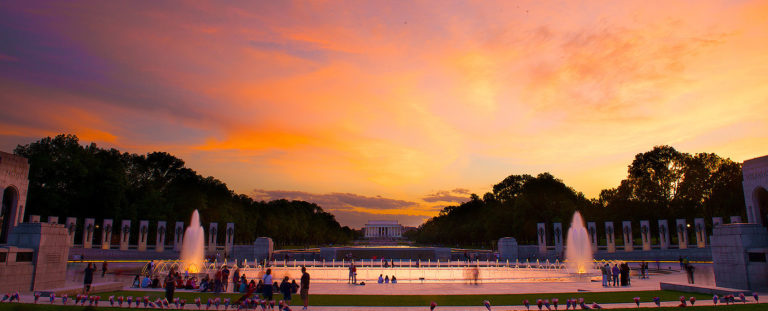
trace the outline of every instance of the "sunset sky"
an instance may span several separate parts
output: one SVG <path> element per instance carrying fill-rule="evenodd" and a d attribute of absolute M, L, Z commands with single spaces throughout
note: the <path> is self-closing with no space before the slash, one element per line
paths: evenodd
<path fill-rule="evenodd" d="M 509 174 L 536 174 L 547 171 L 590 198 L 619 183 L 634 155 L 665 143 L 687 153 L 712 152 L 739 161 L 768 154 L 768 1 L 434 1 L 51 1 L 1 1 L 0 10 L 0 150 L 11 151 L 16 146 L 61 133 L 76 133 L 82 142 L 134 152 L 167 151 L 185 160 L 189 168 L 219 178 L 236 191 L 261 199 L 287 198 L 313 201 L 334 213 L 342 224 L 359 228 L 367 219 L 397 219 L 405 225 L 417 225 L 444 206 L 465 200 L 471 192 L 481 195 Z"/>

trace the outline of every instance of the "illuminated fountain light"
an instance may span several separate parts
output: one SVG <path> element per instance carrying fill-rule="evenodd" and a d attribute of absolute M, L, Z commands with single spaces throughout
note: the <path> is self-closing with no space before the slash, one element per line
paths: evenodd
<path fill-rule="evenodd" d="M 573 216 L 570 228 L 569 227 L 566 243 L 566 250 L 565 254 L 568 270 L 572 273 L 584 274 L 592 272 L 593 268 L 593 256 L 591 244 L 588 232 L 584 225 L 584 222 L 580 213 L 576 211 Z"/>

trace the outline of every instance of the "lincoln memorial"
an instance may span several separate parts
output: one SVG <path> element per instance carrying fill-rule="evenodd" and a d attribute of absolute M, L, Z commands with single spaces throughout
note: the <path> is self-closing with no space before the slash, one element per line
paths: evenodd
<path fill-rule="evenodd" d="M 365 238 L 372 239 L 381 239 L 398 238 L 402 237 L 403 230 L 403 226 L 396 221 L 376 220 L 369 220 L 363 229 L 364 231 Z"/>

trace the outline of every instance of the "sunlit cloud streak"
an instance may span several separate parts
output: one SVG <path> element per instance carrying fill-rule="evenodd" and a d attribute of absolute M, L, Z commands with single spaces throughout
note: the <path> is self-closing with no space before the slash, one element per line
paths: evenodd
<path fill-rule="evenodd" d="M 685 152 L 714 152 L 738 161 L 764 155 L 768 137 L 768 15 L 768 4 L 763 1 L 704 2 L 698 1 L 545 2 L 535 1 L 436 2 L 432 1 L 384 2 L 265 1 L 213 3 L 201 1 L 139 3 L 124 1 L 14 1 L 0 3 L 0 147 L 4 150 L 56 133 L 76 133 L 84 141 L 140 153 L 159 150 L 175 153 L 201 174 L 216 176 L 240 194 L 258 189 L 300 189 L 296 193 L 328 204 L 344 222 L 359 224 L 362 218 L 391 217 L 416 221 L 437 213 L 442 206 L 463 202 L 472 192 L 481 196 L 508 175 L 549 172 L 590 197 L 618 184 L 634 154 L 668 143 Z"/>

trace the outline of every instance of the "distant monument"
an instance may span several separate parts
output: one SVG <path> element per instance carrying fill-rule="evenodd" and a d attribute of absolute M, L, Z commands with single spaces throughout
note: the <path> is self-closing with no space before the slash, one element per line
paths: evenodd
<path fill-rule="evenodd" d="M 369 220 L 363 229 L 365 238 L 370 239 L 397 239 L 402 238 L 403 231 L 403 226 L 399 224 L 397 220 Z"/>
<path fill-rule="evenodd" d="M 768 155 L 758 158 L 748 160 L 743 163 L 743 186 L 748 223 L 741 223 L 721 224 L 714 227 L 711 246 L 716 285 L 722 287 L 750 290 L 763 290 L 768 289 L 768 233 L 766 229 L 768 208 Z"/>

